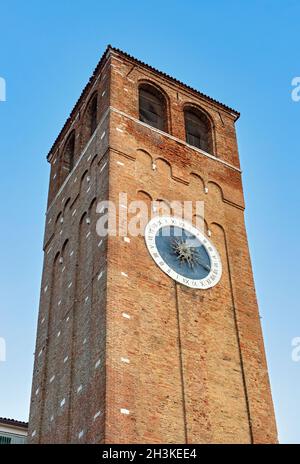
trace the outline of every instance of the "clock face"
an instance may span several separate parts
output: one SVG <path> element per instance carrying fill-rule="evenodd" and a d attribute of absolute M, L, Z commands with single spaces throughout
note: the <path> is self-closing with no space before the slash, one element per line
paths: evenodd
<path fill-rule="evenodd" d="M 222 274 L 222 266 L 220 257 L 215 247 L 207 237 L 199 230 L 187 221 L 180 218 L 167 216 L 157 216 L 148 223 L 145 230 L 145 240 L 149 251 L 156 264 L 167 274 L 172 278 L 180 283 L 192 288 L 207 289 L 212 287 L 218 283 Z"/>

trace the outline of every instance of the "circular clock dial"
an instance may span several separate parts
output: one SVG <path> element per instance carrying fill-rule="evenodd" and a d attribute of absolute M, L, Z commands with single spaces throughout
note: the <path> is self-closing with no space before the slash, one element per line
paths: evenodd
<path fill-rule="evenodd" d="M 145 231 L 145 238 L 148 249 L 153 259 L 161 269 L 173 279 L 189 287 L 206 289 L 212 287 L 218 283 L 221 277 L 222 271 L 222 264 L 218 253 L 215 247 L 209 239 L 199 230 L 187 221 L 180 218 L 167 216 L 159 216 L 152 219 L 147 225 Z"/>

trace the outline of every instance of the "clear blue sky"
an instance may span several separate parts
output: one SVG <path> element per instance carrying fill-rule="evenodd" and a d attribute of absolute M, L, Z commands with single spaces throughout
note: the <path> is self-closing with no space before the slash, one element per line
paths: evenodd
<path fill-rule="evenodd" d="M 300 104 L 291 100 L 291 79 L 300 75 L 299 36 L 300 1 L 191 1 L 105 1 L 79 0 L 25 1 L 1 1 L 0 54 L 0 75 L 7 81 L 7 102 L 0 102 L 1 206 L 0 250 L 1 269 L 0 335 L 7 341 L 7 362 L 0 362 L 0 415 L 27 421 L 42 262 L 42 246 L 49 168 L 45 158 L 48 151 L 96 64 L 108 43 L 120 48 L 142 60 L 240 111 L 241 115 L 237 128 L 247 208 L 246 219 L 257 291 L 259 300 L 272 388 L 281 442 L 300 442 L 300 394 L 300 362 L 293 362 L 291 356 L 291 339 L 300 335 L 299 296 L 299 234 Z"/>

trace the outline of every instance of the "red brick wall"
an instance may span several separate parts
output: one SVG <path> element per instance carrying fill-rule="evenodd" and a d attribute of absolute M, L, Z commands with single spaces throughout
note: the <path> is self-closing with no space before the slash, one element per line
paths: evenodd
<path fill-rule="evenodd" d="M 30 420 L 30 442 L 98 442 L 104 439 L 105 398 L 106 288 L 106 239 L 100 245 L 100 239 L 96 234 L 96 201 L 108 198 L 108 113 L 103 122 L 98 127 L 90 144 L 79 163 L 66 181 L 65 185 L 52 204 L 46 215 L 45 250 L 33 381 Z M 79 438 L 81 430 L 85 434 Z"/>

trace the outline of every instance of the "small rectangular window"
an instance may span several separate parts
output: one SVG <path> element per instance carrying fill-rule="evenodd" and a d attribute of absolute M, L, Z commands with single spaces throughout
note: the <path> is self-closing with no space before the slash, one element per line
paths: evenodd
<path fill-rule="evenodd" d="M 11 437 L 0 435 L 0 445 L 3 444 L 11 444 Z"/>

